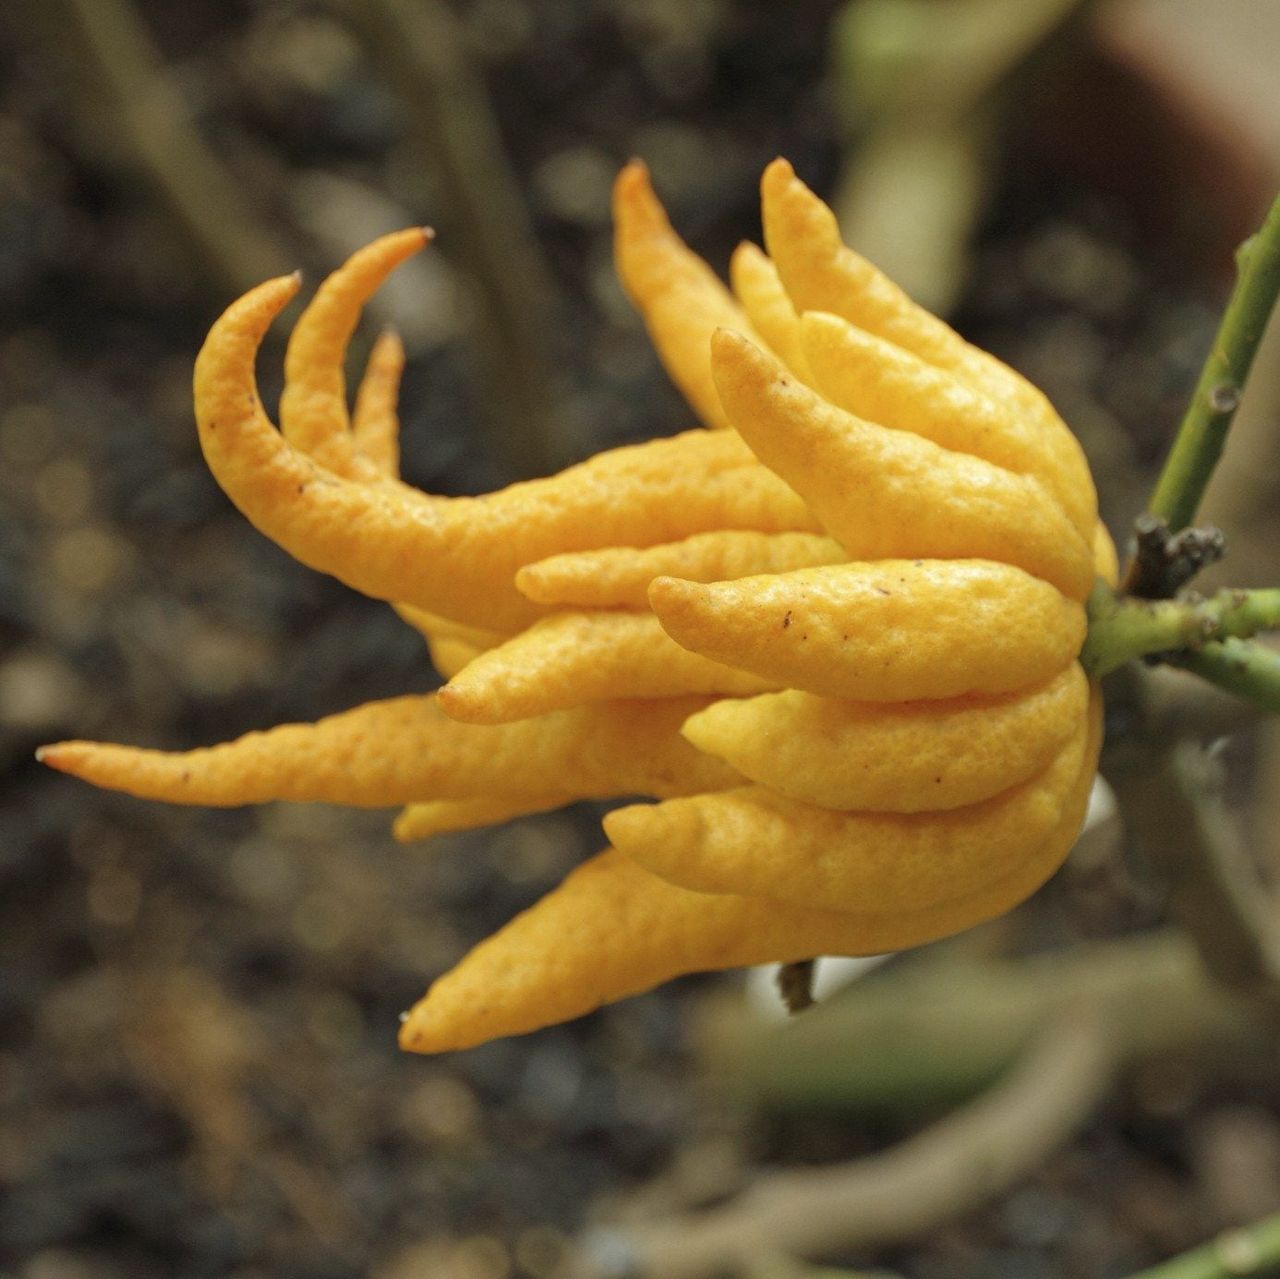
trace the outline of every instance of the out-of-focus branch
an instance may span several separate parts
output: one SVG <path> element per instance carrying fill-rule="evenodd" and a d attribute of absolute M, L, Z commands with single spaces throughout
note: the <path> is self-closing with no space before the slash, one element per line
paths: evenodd
<path fill-rule="evenodd" d="M 1090 1115 L 1110 1085 L 1115 1064 L 1113 1027 L 1094 1005 L 1083 1004 L 1064 1013 L 1033 1044 L 1018 1063 L 987 1093 L 918 1135 L 881 1154 L 832 1167 L 767 1175 L 725 1206 L 706 1212 L 633 1227 L 586 1242 L 587 1267 L 593 1252 L 612 1258 L 624 1257 L 634 1273 L 661 1279 L 699 1279 L 745 1268 L 753 1257 L 775 1253 L 806 1258 L 911 1237 L 976 1207 L 1007 1188 L 1071 1136 Z"/>
<path fill-rule="evenodd" d="M 1101 999 L 1115 1029 L 1115 1051 L 1126 1065 L 1175 1053 L 1199 1060 L 1219 1073 L 1260 1063 L 1269 1072 L 1276 1057 L 1247 1000 L 1217 985 L 1206 975 L 1194 942 L 1179 930 L 1171 929 L 1016 959 L 978 959 L 945 945 L 881 971 L 791 1021 L 764 1024 L 739 998 L 712 1001 L 701 1016 L 700 1045 L 703 1072 L 736 1101 L 772 1110 L 832 1109 L 849 1113 L 907 1114 L 967 1099 L 999 1077 L 1036 1033 L 1082 996 Z"/>
<path fill-rule="evenodd" d="M 548 314 L 555 310 L 555 290 L 532 229 L 525 203 L 510 167 L 486 90 L 468 49 L 457 19 L 442 0 L 332 0 L 336 8 L 360 34 L 380 68 L 395 86 L 417 143 L 448 204 L 441 220 L 479 292 L 481 316 L 475 331 L 484 350 L 486 387 L 505 460 L 521 476 L 544 474 L 555 468 L 552 386 L 547 348 Z"/>
<path fill-rule="evenodd" d="M 169 212 L 216 291 L 237 294 L 295 265 L 292 252 L 260 223 L 233 176 L 224 169 L 189 122 L 187 108 L 166 73 L 146 27 L 128 0 L 56 0 L 86 70 L 101 99 L 101 108 L 130 166 Z"/>
<path fill-rule="evenodd" d="M 1226 1231 L 1208 1244 L 1134 1275 L 1129 1279 L 1241 1279 L 1248 1276 L 1274 1275 L 1280 1265 L 1280 1212 L 1246 1227 Z"/>

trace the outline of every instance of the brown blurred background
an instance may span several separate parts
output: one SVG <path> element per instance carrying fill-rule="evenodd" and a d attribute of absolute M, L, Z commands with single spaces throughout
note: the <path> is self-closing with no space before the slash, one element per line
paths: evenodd
<path fill-rule="evenodd" d="M 731 1196 L 761 1164 L 817 1164 L 869 1155 L 980 1086 L 991 1063 L 947 1069 L 954 1042 L 922 1042 L 912 1063 L 868 1059 L 863 1086 L 782 1045 L 785 1084 L 734 1091 L 703 1001 L 738 989 L 731 979 L 691 980 L 573 1024 L 437 1061 L 398 1055 L 395 1018 L 439 972 L 598 845 L 598 812 L 589 807 L 416 848 L 391 843 L 387 816 L 302 806 L 216 812 L 165 808 L 94 791 L 33 763 L 37 743 L 75 735 L 182 748 L 432 685 L 421 642 L 388 611 L 293 563 L 235 514 L 204 470 L 190 417 L 189 370 L 205 328 L 231 297 L 266 275 L 303 265 L 311 282 L 379 232 L 427 221 L 440 238 L 378 297 L 355 355 L 390 321 L 410 349 L 402 409 L 406 476 L 434 492 L 473 492 L 690 423 L 612 276 L 608 206 L 611 177 L 630 154 L 644 157 L 680 231 L 721 270 L 739 238 L 759 238 L 755 180 L 776 153 L 836 204 L 850 241 L 1047 389 L 1091 450 L 1113 529 L 1131 520 L 1210 339 L 1236 242 L 1254 226 L 1280 177 L 1280 10 L 1272 0 L 798 0 L 374 0 L 163 4 L 158 0 L 35 0 L 9 7 L 0 37 L 0 1119 L 0 1274 L 28 1279 L 179 1276 L 543 1279 L 564 1270 L 587 1226 Z M 845 1256 L 919 1279 L 1116 1276 L 1280 1204 L 1280 1127 L 1273 1038 L 1248 1032 L 1215 1056 L 1202 1050 L 1217 1004 L 1173 1052 L 1128 1063 L 1067 1146 L 985 1207 Z M 1012 936 L 1090 946 L 1167 927 L 1169 878 L 1114 838 L 1046 894 Z M 1269 354 L 1208 512 L 1234 536 L 1233 584 L 1275 586 L 1277 363 Z M 1245 724 L 1225 748 L 1242 839 L 1264 860 L 1274 855 L 1278 754 L 1266 731 Z M 260 371 L 268 404 L 278 390 L 283 324 L 267 343 Z M 1010 943 L 999 929 L 961 952 L 982 961 Z M 596 1236 L 593 1261 L 621 1275 L 626 1259 Z M 752 1015 L 729 993 L 734 1025 Z"/>

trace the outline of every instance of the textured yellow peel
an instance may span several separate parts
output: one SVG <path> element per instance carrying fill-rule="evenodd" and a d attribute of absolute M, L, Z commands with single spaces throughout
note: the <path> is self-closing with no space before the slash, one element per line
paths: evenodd
<path fill-rule="evenodd" d="M 652 796 L 605 819 L 612 847 L 437 980 L 403 1026 L 404 1047 L 434 1052 L 535 1029 L 695 970 L 900 949 L 947 935 L 1013 907 L 1054 872 L 1078 831 L 1099 751 L 1102 705 L 1076 662 L 1086 630 L 1083 601 L 1097 576 L 1114 583 L 1118 564 L 1080 448 L 1039 390 L 920 308 L 841 241 L 834 216 L 780 160 L 763 177 L 766 254 L 746 243 L 732 256 L 732 294 L 676 235 L 639 162 L 626 167 L 615 186 L 617 266 L 673 378 L 707 425 L 731 426 L 608 451 L 555 475 L 473 498 L 432 497 L 400 482 L 396 400 L 405 351 L 392 333 L 374 345 L 349 419 L 342 359 L 364 303 L 391 269 L 426 242 L 421 229 L 384 236 L 326 279 L 290 337 L 279 432 L 259 402 L 253 363 L 267 326 L 298 288 L 296 278 L 272 280 L 234 303 L 214 325 L 196 363 L 195 398 L 201 445 L 217 481 L 254 524 L 298 559 L 392 605 L 424 638 L 447 687 L 185 753 L 66 741 L 40 752 L 48 765 L 142 796 L 218 806 L 281 799 L 404 806 L 393 828 L 401 840 L 472 828 L 586 799 Z"/>
<path fill-rule="evenodd" d="M 460 723 L 442 714 L 434 694 L 369 703 L 310 724 L 283 725 L 215 746 L 186 752 L 167 752 L 92 742 L 65 742 L 42 748 L 42 761 L 101 786 L 168 802 L 225 806 L 280 800 L 330 802 L 362 807 L 392 806 L 430 799 L 467 799 L 513 793 L 525 795 L 565 794 L 580 798 L 630 794 L 675 795 L 736 784 L 741 776 L 720 761 L 699 753 L 678 735 L 681 722 L 706 702 L 693 698 L 580 707 L 491 729 Z"/>
<path fill-rule="evenodd" d="M 756 454 L 803 496 L 826 530 L 856 559 L 903 556 L 982 557 L 1014 564 L 1050 582 L 1072 598 L 1084 599 L 1095 578 L 1090 546 L 1039 482 L 969 455 L 945 449 L 917 435 L 872 424 L 834 407 L 801 383 L 776 360 L 739 335 L 720 330 L 712 341 L 712 362 L 725 412 Z"/>
<path fill-rule="evenodd" d="M 398 395 L 405 359 L 404 345 L 394 331 L 386 330 L 378 337 L 369 355 L 364 374 L 358 387 L 352 419 L 352 435 L 356 452 L 368 462 L 378 474 L 387 478 L 398 478 L 400 469 Z"/>
<path fill-rule="evenodd" d="M 944 811 L 907 813 L 837 812 L 790 800 L 758 786 L 622 808 L 605 815 L 604 830 L 613 845 L 652 872 L 691 891 L 760 895 L 810 907 L 859 913 L 911 912 L 973 893 L 1012 874 L 1054 830 L 1083 761 L 1087 721 L 1082 713 L 1071 726 L 1071 740 L 1059 749 L 1049 766 L 1032 778 L 983 801 Z"/>
<path fill-rule="evenodd" d="M 994 401 L 953 375 L 884 340 L 855 327 L 842 318 L 823 312 L 808 312 L 801 322 L 802 343 L 812 372 L 810 383 L 838 408 L 883 426 L 913 432 L 947 449 L 970 454 L 1011 471 L 1035 477 L 1060 504 L 1079 534 L 1090 538 L 1097 515 L 1096 494 L 1083 452 L 1074 436 L 1060 423 L 1050 426 L 1020 411 L 1018 405 Z"/>
<path fill-rule="evenodd" d="M 1114 542 L 1105 526 L 1099 520 L 1095 526 L 1093 541 L 1094 561 L 1097 574 L 1108 585 L 1114 588 L 1119 584 L 1119 565 L 1117 552 Z"/>
<path fill-rule="evenodd" d="M 696 748 L 724 760 L 749 779 L 791 799 L 829 809 L 906 813 L 950 809 L 985 800 L 1042 772 L 1082 722 L 1088 699 L 1087 679 L 1074 662 L 1054 678 L 1025 692 L 929 701 L 861 702 L 824 698 L 795 690 L 716 702 L 687 719 L 681 732 Z"/>
<path fill-rule="evenodd" d="M 917 355 L 940 368 L 947 369 L 998 402 L 1014 403 L 1035 419 L 1047 424 L 1059 421 L 1043 393 L 990 354 L 969 344 L 944 322 L 910 300 L 904 292 L 877 269 L 842 243 L 835 215 L 795 174 L 789 163 L 779 158 L 767 167 L 761 181 L 762 212 L 767 250 L 797 311 L 828 311 Z"/>
<path fill-rule="evenodd" d="M 1044 582 L 1010 565 L 978 560 L 881 560 L 706 584 L 659 577 L 650 587 L 650 603 L 669 636 L 691 651 L 789 687 L 827 696 L 862 701 L 888 702 L 1005 693 L 1045 682 L 1075 659 L 1087 630 L 1083 607 Z"/>
<path fill-rule="evenodd" d="M 557 792 L 540 795 L 530 795 L 502 793 L 461 800 L 436 800 L 407 805 L 396 818 L 392 827 L 393 838 L 404 843 L 423 841 L 437 835 L 501 824 L 513 819 L 560 808 L 581 798 L 570 793 Z"/>
<path fill-rule="evenodd" d="M 803 502 L 731 433 L 698 432 L 611 451 L 544 480 L 521 483 L 482 498 L 442 498 L 408 493 L 404 488 L 345 481 L 292 447 L 269 423 L 257 395 L 254 368 L 255 351 L 272 319 L 296 291 L 297 281 L 292 276 L 260 286 L 232 305 L 214 325 L 196 362 L 195 384 L 197 422 L 206 459 L 223 489 L 255 526 L 299 559 L 376 598 L 413 604 L 479 627 L 514 631 L 543 612 L 514 589 L 513 575 L 522 564 L 564 551 L 669 541 L 714 528 L 805 529 L 814 523 Z"/>
<path fill-rule="evenodd" d="M 336 474 L 356 479 L 373 480 L 385 479 L 385 473 L 358 452 L 350 430 L 343 367 L 348 343 L 367 301 L 397 265 L 426 245 L 432 234 L 427 228 L 413 228 L 381 237 L 357 252 L 324 280 L 295 325 L 288 344 L 285 361 L 285 383 L 280 402 L 281 429 L 288 442 Z"/>
<path fill-rule="evenodd" d="M 444 680 L 450 679 L 473 661 L 487 649 L 478 647 L 456 636 L 425 634 L 425 638 L 429 657 L 433 668 Z"/>
<path fill-rule="evenodd" d="M 566 553 L 524 566 L 516 575 L 517 586 L 527 597 L 542 604 L 590 609 L 646 609 L 648 585 L 658 576 L 673 576 L 696 581 L 713 581 L 844 561 L 848 556 L 834 539 L 813 533 L 761 533 L 749 530 L 719 530 L 647 548 L 613 547 L 595 551 Z"/>
<path fill-rule="evenodd" d="M 615 611 L 557 613 L 539 622 L 497 648 L 482 654 L 451 679 L 439 694 L 440 704 L 448 715 L 473 724 L 498 724 L 553 710 L 615 697 L 662 698 L 695 693 L 726 695 L 751 694 L 776 688 L 777 684 L 687 651 L 667 637 L 652 614 Z"/>
<path fill-rule="evenodd" d="M 800 380 L 810 385 L 814 384 L 800 329 L 800 317 L 783 287 L 775 266 L 757 246 L 745 240 L 736 249 L 730 260 L 730 278 L 733 291 L 751 323 L 767 345 Z M 716 327 L 733 327 L 724 323 Z"/>
<path fill-rule="evenodd" d="M 452 971 L 441 977 L 410 1012 L 400 1030 L 400 1046 L 413 1052 L 441 1052 L 465 1048 L 502 1036 L 520 1034 L 585 1014 L 605 1003 L 639 993 L 684 973 L 806 959 L 818 954 L 872 954 L 914 946 L 957 932 L 1007 911 L 1037 889 L 1056 870 L 1074 842 L 1085 811 L 1100 742 L 1100 715 L 1094 710 L 1084 762 L 1053 833 L 1002 881 L 945 904 L 901 913 L 856 915 L 791 906 L 769 898 L 689 892 L 651 874 L 612 848 L 577 868 L 558 888 L 471 951 Z"/>
<path fill-rule="evenodd" d="M 613 201 L 615 229 L 614 250 L 616 268 L 624 288 L 643 317 L 651 339 L 667 371 L 703 423 L 711 428 L 727 426 L 710 372 L 708 340 L 717 327 L 728 326 L 754 334 L 749 318 L 710 268 L 675 233 L 664 210 L 653 191 L 645 164 L 633 160 L 621 171 L 615 183 Z"/>

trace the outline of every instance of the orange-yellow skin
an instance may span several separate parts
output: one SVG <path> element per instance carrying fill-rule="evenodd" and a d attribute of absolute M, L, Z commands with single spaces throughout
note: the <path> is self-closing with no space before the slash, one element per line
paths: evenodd
<path fill-rule="evenodd" d="M 364 305 L 395 267 L 426 245 L 434 234 L 427 228 L 413 228 L 381 237 L 359 251 L 325 279 L 295 325 L 288 344 L 285 361 L 285 383 L 280 402 L 281 431 L 286 441 L 337 475 L 359 480 L 380 481 L 388 474 L 357 447 L 348 415 L 343 367 L 348 344 Z"/>
<path fill-rule="evenodd" d="M 912 432 L 948 450 L 969 454 L 1016 473 L 1033 477 L 1057 500 L 1079 534 L 1090 538 L 1097 516 L 1096 494 L 1079 445 L 1069 431 L 1049 429 L 1011 403 L 994 401 L 956 376 L 829 313 L 808 312 L 801 321 L 802 345 L 813 374 L 809 380 L 829 402 L 857 417 L 897 430 Z"/>
<path fill-rule="evenodd" d="M 955 895 L 957 883 L 974 890 L 1001 880 L 1032 855 L 1056 827 L 1083 761 L 1087 718 L 1082 714 L 1072 726 L 1072 738 L 1040 773 L 983 801 L 943 811 L 904 813 L 838 812 L 791 800 L 757 786 L 621 808 L 605 815 L 604 830 L 614 846 L 660 877 L 692 891 L 759 895 L 810 907 L 858 913 L 904 912 L 945 902 Z"/>
<path fill-rule="evenodd" d="M 197 422 L 205 457 L 220 484 L 251 522 L 302 562 L 325 571 L 373 597 L 416 605 L 474 626 L 511 631 L 529 623 L 543 611 L 514 589 L 514 573 L 525 563 L 563 551 L 670 541 L 712 528 L 812 529 L 815 523 L 801 500 L 732 434 L 699 432 L 611 451 L 545 480 L 524 482 L 482 498 L 441 498 L 342 479 L 291 446 L 269 423 L 256 392 L 254 358 L 265 329 L 298 288 L 290 276 L 260 286 L 232 305 L 213 327 L 197 360 L 195 379 Z"/>
<path fill-rule="evenodd" d="M 981 560 L 877 560 L 706 584 L 659 577 L 648 593 L 654 611 L 668 635 L 691 651 L 790 688 L 857 701 L 892 702 L 1006 693 L 1039 684 L 1061 672 L 1078 654 L 1086 632 L 1085 609 L 1046 583 L 1012 566 Z"/>
<path fill-rule="evenodd" d="M 1109 587 L 1116 588 L 1119 580 L 1119 565 L 1117 552 L 1114 542 L 1105 526 L 1099 520 L 1096 524 L 1092 543 L 1097 574 Z"/>
<path fill-rule="evenodd" d="M 698 752 L 679 736 L 680 723 L 707 702 L 698 698 L 622 702 L 580 707 L 490 729 L 460 723 L 442 714 L 434 694 L 371 702 L 311 724 L 286 724 L 212 747 L 184 752 L 165 752 L 112 744 L 72 741 L 41 748 L 42 762 L 101 786 L 172 803 L 230 806 L 279 800 L 328 802 L 361 807 L 393 806 L 431 799 L 467 800 L 496 794 L 539 795 L 558 793 L 583 798 L 633 793 L 671 795 L 738 784 L 741 776 L 723 762 Z"/>
<path fill-rule="evenodd" d="M 426 242 L 421 229 L 384 236 L 326 279 L 292 333 L 278 433 L 259 403 L 253 365 L 264 330 L 297 289 L 297 279 L 272 280 L 233 304 L 214 326 L 195 366 L 200 441 L 214 475 L 248 518 L 295 557 L 393 605 L 423 636 L 449 684 L 437 694 L 369 704 L 310 725 L 287 725 L 197 752 L 167 753 L 76 741 L 45 748 L 45 762 L 106 786 L 176 802 L 238 804 L 277 798 L 405 807 L 394 828 L 402 840 L 487 824 L 581 799 L 641 793 L 666 802 L 620 810 L 606 822 L 615 844 L 439 980 L 407 1019 L 401 1043 L 419 1052 L 459 1048 L 565 1019 L 687 971 L 903 948 L 960 930 L 1017 904 L 1057 868 L 1080 824 L 1100 744 L 1100 705 L 1076 664 L 1094 571 L 1114 581 L 1116 561 L 1079 448 L 1038 390 L 915 305 L 840 241 L 833 214 L 779 161 L 763 179 L 767 255 L 743 244 L 730 265 L 736 300 L 675 234 L 639 163 L 627 167 L 615 187 L 618 267 L 673 377 L 706 425 L 737 427 L 609 451 L 555 476 L 474 498 L 436 498 L 399 483 L 396 396 L 405 353 L 392 334 L 374 347 L 349 420 L 342 361 L 363 304 L 392 268 Z"/>
<path fill-rule="evenodd" d="M 712 362 L 726 415 L 760 458 L 803 496 L 828 533 L 855 559 L 976 556 L 1017 565 L 1082 601 L 1095 580 L 1090 546 L 1039 482 L 966 454 L 945 449 L 915 434 L 874 425 L 832 406 L 796 379 L 778 361 L 739 335 L 721 330 L 712 340 Z"/>
<path fill-rule="evenodd" d="M 751 323 L 767 345 L 799 379 L 809 385 L 815 385 L 803 343 L 798 312 L 783 287 L 776 268 L 766 254 L 749 241 L 741 242 L 730 259 L 730 278 L 733 291 Z M 715 327 L 732 327 L 723 323 Z"/>
<path fill-rule="evenodd" d="M 695 581 L 714 581 L 845 561 L 847 554 L 834 539 L 814 533 L 762 533 L 749 530 L 715 530 L 675 542 L 645 548 L 617 547 L 558 555 L 523 567 L 516 575 L 516 586 L 529 598 L 542 604 L 587 609 L 648 609 L 647 588 L 657 576 L 672 576 Z"/>
<path fill-rule="evenodd" d="M 392 824 L 392 836 L 401 843 L 424 841 L 437 835 L 501 824 L 514 819 L 563 807 L 584 797 L 564 792 L 535 795 L 499 793 L 460 800 L 435 800 L 411 804 L 404 808 Z"/>
<path fill-rule="evenodd" d="M 380 476 L 398 478 L 400 469 L 398 395 L 405 359 L 404 346 L 395 331 L 386 330 L 377 339 L 370 353 L 364 375 L 358 387 L 352 419 L 352 437 L 356 452 L 368 462 Z"/>
<path fill-rule="evenodd" d="M 789 905 L 770 898 L 690 892 L 652 875 L 617 850 L 608 849 L 573 872 L 558 888 L 475 948 L 453 969 L 435 982 L 402 1025 L 399 1044 L 406 1050 L 428 1053 L 456 1050 L 581 1016 L 603 1004 L 642 992 L 681 974 L 811 958 L 818 954 L 875 954 L 922 944 L 974 925 L 1009 910 L 1041 886 L 1066 856 L 1083 820 L 1100 744 L 1100 712 L 1094 709 L 1082 765 L 1058 824 L 1046 840 L 999 882 L 971 890 L 957 879 L 954 897 L 943 904 L 902 912 L 841 913 Z"/>
<path fill-rule="evenodd" d="M 748 699 L 723 699 L 692 715 L 682 728 L 683 735 L 700 750 L 724 760 L 750 780 L 793 800 L 829 809 L 905 813 L 951 809 L 983 801 L 1035 776 L 1046 768 L 1083 719 L 1088 700 L 1087 678 L 1074 661 L 1055 677 L 1024 692 L 926 701 L 864 702 L 822 698 L 793 689 Z"/>
<path fill-rule="evenodd" d="M 623 286 L 644 320 L 654 347 L 671 377 L 702 422 L 710 428 L 727 427 L 710 372 L 707 338 L 718 327 L 727 326 L 755 335 L 750 320 L 712 270 L 677 235 L 652 189 L 646 165 L 633 159 L 619 174 L 613 192 L 615 266 Z"/>
<path fill-rule="evenodd" d="M 797 311 L 828 311 L 917 355 L 938 368 L 949 370 L 997 402 L 1012 403 L 1048 428 L 1062 425 L 1043 393 L 992 355 L 968 343 L 940 319 L 918 305 L 871 264 L 842 243 L 835 215 L 795 174 L 789 162 L 778 158 L 767 167 L 761 181 L 762 212 L 767 250 Z"/>
<path fill-rule="evenodd" d="M 554 613 L 496 648 L 479 655 L 442 688 L 437 696 L 444 713 L 471 724 L 500 724 L 557 709 L 614 698 L 666 698 L 691 694 L 741 695 L 769 691 L 778 684 L 698 655 L 671 641 L 651 614 L 616 611 Z"/>

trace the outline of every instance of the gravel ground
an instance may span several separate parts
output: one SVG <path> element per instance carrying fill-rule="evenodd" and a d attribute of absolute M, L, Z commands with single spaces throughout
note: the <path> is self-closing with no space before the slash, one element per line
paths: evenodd
<path fill-rule="evenodd" d="M 36 744 L 72 734 L 183 747 L 433 684 L 420 643 L 388 610 L 296 565 L 240 520 L 205 472 L 190 423 L 189 369 L 204 329 L 229 296 L 133 170 L 56 15 L 33 10 L 0 37 L 0 509 L 0 1267 L 21 1279 L 178 1276 L 543 1279 L 582 1224 L 674 1167 L 710 1180 L 748 1160 L 813 1162 L 856 1155 L 893 1135 L 832 1117 L 761 1120 L 707 1100 L 693 1067 L 685 1011 L 707 982 L 691 980 L 568 1026 L 436 1061 L 399 1055 L 395 1016 L 468 946 L 539 895 L 600 840 L 591 806 L 421 848 L 394 846 L 386 817 L 314 806 L 219 812 L 165 808 L 94 791 L 33 763 Z M 688 423 L 610 275 L 607 189 L 617 163 L 633 152 L 648 157 L 678 225 L 721 268 L 739 237 L 756 234 L 754 175 L 780 152 L 820 191 L 833 184 L 842 149 L 824 78 L 831 2 L 786 5 L 476 0 L 459 6 L 554 285 L 545 316 L 558 412 L 550 450 L 564 460 Z M 323 8 L 287 3 L 161 5 L 141 6 L 194 122 L 262 220 L 315 276 L 372 231 L 448 216 L 380 68 Z M 980 236 L 959 323 L 1039 379 L 1106 462 L 1103 490 L 1114 513 L 1129 499 L 1128 462 L 1150 459 L 1191 378 L 1213 319 L 1200 282 L 1172 275 L 1138 253 L 1124 211 L 1055 170 L 1016 138 Z M 1111 1275 L 1195 1241 L 1230 1217 L 1209 1157 L 1249 1133 L 1273 1187 L 1280 1172 L 1277 1094 L 1192 1082 L 1180 1093 L 1152 1085 L 1116 1102 L 1074 1147 L 993 1211 L 878 1259 L 917 1279 Z M 513 478 L 476 366 L 468 280 L 446 234 L 380 313 L 402 325 L 412 353 L 403 409 L 407 475 L 437 492 L 465 492 Z M 266 394 L 278 391 L 279 334 L 260 362 Z"/>

